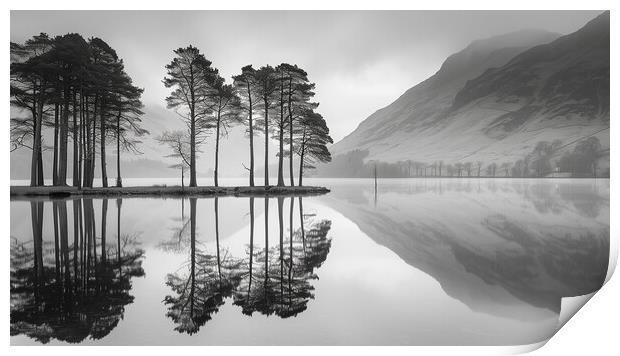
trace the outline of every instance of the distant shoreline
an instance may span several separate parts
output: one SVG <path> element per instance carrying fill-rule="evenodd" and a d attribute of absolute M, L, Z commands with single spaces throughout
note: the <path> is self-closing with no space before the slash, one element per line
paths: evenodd
<path fill-rule="evenodd" d="M 124 187 L 108 187 L 78 188 L 70 186 L 42 186 L 38 187 L 22 186 L 10 186 L 10 193 L 11 199 L 39 197 L 48 197 L 55 198 L 95 196 L 93 197 L 112 196 L 132 197 L 131 196 L 145 197 L 202 196 L 286 196 L 309 195 L 322 195 L 331 191 L 325 187 L 309 186 L 295 187 L 286 186 L 282 187 L 276 186 L 256 186 L 252 187 L 248 186 L 227 186 L 223 187 L 207 186 L 190 187 L 172 186 L 146 186 Z"/>

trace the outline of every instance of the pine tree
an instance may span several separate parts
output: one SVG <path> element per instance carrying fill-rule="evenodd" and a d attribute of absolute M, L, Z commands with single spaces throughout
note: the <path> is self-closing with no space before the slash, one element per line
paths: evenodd
<path fill-rule="evenodd" d="M 254 128 L 255 120 L 253 115 L 254 113 L 258 97 L 256 90 L 258 84 L 256 78 L 256 70 L 250 65 L 242 67 L 242 73 L 239 75 L 233 76 L 233 84 L 240 99 L 240 109 L 247 114 L 247 118 L 246 123 L 248 128 L 247 133 L 249 137 L 250 165 L 248 169 L 249 173 L 249 185 L 253 187 L 254 183 Z"/>
<path fill-rule="evenodd" d="M 218 71 L 211 66 L 211 62 L 204 57 L 196 47 L 190 46 L 185 48 L 180 48 L 174 51 L 176 57 L 166 66 L 167 74 L 163 81 L 166 88 L 173 88 L 172 93 L 166 99 L 168 108 L 174 109 L 185 122 L 189 129 L 190 135 L 190 186 L 194 188 L 197 184 L 196 175 L 196 152 L 198 147 L 204 140 L 206 134 L 211 127 L 208 119 L 212 111 L 212 107 L 204 105 L 209 94 L 211 86 L 216 79 Z"/>
<path fill-rule="evenodd" d="M 258 107 L 263 110 L 263 116 L 257 123 L 262 124 L 263 126 L 262 130 L 265 136 L 265 142 L 264 177 L 264 186 L 269 187 L 269 172 L 268 167 L 269 163 L 268 154 L 268 141 L 270 132 L 269 125 L 270 121 L 269 114 L 269 110 L 274 106 L 275 100 L 274 96 L 275 96 L 277 89 L 277 78 L 274 68 L 270 66 L 264 66 L 256 71 L 256 91 L 258 95 L 259 101 Z"/>
<path fill-rule="evenodd" d="M 228 134 L 228 129 L 234 124 L 240 122 L 240 100 L 235 91 L 233 85 L 224 84 L 224 80 L 220 77 L 215 80 L 210 91 L 210 94 L 206 96 L 206 105 L 211 105 L 213 113 L 209 121 L 211 127 L 214 127 L 216 143 L 215 148 L 214 185 L 218 187 L 218 178 L 219 158 L 220 138 Z"/>
<path fill-rule="evenodd" d="M 326 145 L 333 143 L 333 141 L 329 134 L 329 130 L 322 116 L 312 110 L 308 109 L 300 118 L 295 137 L 297 141 L 296 148 L 296 153 L 300 156 L 299 177 L 298 185 L 302 187 L 304 169 L 314 169 L 317 162 L 327 163 L 331 161 L 331 155 Z"/>

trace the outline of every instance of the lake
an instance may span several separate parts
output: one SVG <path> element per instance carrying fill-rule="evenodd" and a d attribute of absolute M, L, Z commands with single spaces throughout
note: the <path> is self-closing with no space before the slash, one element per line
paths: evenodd
<path fill-rule="evenodd" d="M 380 179 L 376 190 L 372 179 L 309 179 L 305 184 L 327 186 L 332 192 L 321 196 L 275 198 L 117 198 L 11 200 L 11 344 L 158 345 L 529 345 L 550 338 L 559 327 L 565 299 L 595 292 L 603 285 L 608 269 L 610 246 L 609 179 L 433 179 Z M 230 179 L 225 185 L 240 184 Z"/>

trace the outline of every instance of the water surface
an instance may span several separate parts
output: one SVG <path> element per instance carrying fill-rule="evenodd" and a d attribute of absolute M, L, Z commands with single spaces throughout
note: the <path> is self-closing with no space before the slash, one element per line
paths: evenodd
<path fill-rule="evenodd" d="M 607 272 L 609 256 L 609 180 L 424 179 L 380 180 L 376 190 L 371 180 L 317 180 L 308 184 L 326 185 L 333 191 L 323 196 L 274 198 L 156 198 L 29 200 L 11 201 L 11 344 L 174 345 L 332 345 L 513 345 L 534 343 L 549 338 L 557 328 L 564 298 L 592 293 L 601 287 Z"/>

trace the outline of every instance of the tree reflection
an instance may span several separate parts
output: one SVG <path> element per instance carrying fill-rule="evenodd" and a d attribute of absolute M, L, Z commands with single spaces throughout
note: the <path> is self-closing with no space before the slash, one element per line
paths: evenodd
<path fill-rule="evenodd" d="M 273 314 L 272 304 L 275 299 L 275 293 L 274 280 L 270 278 L 269 267 L 270 265 L 269 260 L 270 256 L 269 249 L 269 198 L 264 197 L 264 228 L 265 242 L 263 251 L 260 251 L 255 254 L 253 241 L 254 227 L 254 200 L 250 197 L 250 239 L 248 273 L 241 275 L 242 279 L 234 297 L 234 304 L 242 307 L 243 314 L 250 315 L 256 311 L 268 315 Z M 254 271 L 253 259 L 259 263 L 259 267 Z M 258 281 L 253 284 L 254 280 Z"/>
<path fill-rule="evenodd" d="M 73 200 L 73 242 L 69 242 L 67 207 L 67 200 L 56 200 L 52 201 L 54 243 L 43 242 L 43 221 L 44 201 L 31 201 L 31 213 L 33 237 L 32 243 L 21 243 L 13 239 L 11 245 L 11 335 L 23 334 L 45 344 L 53 339 L 74 343 L 80 342 L 87 338 L 100 339 L 114 329 L 123 316 L 125 306 L 134 300 L 129 294 L 131 277 L 144 275 L 141 265 L 143 251 L 136 248 L 135 241 L 129 238 L 120 239 L 120 228 L 116 246 L 109 246 L 106 242 L 105 220 L 107 213 L 107 200 L 102 205 L 102 233 L 99 245 L 101 249 L 97 252 L 97 239 L 95 235 L 94 209 L 92 199 Z M 116 255 L 116 261 L 107 257 L 111 252 Z"/>
<path fill-rule="evenodd" d="M 294 316 L 305 310 L 309 300 L 313 298 L 313 288 L 309 281 L 318 277 L 314 272 L 325 260 L 331 246 L 327 235 L 332 223 L 326 220 L 310 224 L 311 215 L 304 215 L 301 198 L 299 203 L 300 229 L 294 229 L 294 198 L 290 198 L 288 242 L 285 238 L 284 215 L 284 197 L 277 198 L 278 210 L 279 244 L 270 247 L 269 236 L 269 198 L 264 199 L 264 222 L 265 240 L 263 248 L 256 252 L 254 237 L 255 229 L 255 198 L 249 197 L 249 244 L 246 250 L 247 258 L 235 258 L 220 246 L 219 221 L 219 197 L 214 199 L 214 214 L 215 252 L 210 254 L 197 240 L 197 198 L 190 198 L 189 238 L 188 259 L 178 272 L 168 274 L 166 283 L 174 293 L 165 297 L 164 302 L 168 308 L 167 316 L 176 324 L 175 330 L 182 333 L 194 334 L 212 318 L 229 297 L 233 297 L 233 304 L 241 306 L 244 314 L 251 315 L 255 312 L 265 315 L 275 314 L 283 318 Z M 170 246 L 170 244 L 160 244 L 160 246 Z M 179 241 L 175 235 L 172 240 Z"/>
<path fill-rule="evenodd" d="M 216 255 L 209 254 L 197 248 L 196 237 L 196 198 L 190 198 L 190 245 L 188 271 L 185 275 L 177 272 L 168 275 L 166 284 L 171 288 L 176 295 L 169 295 L 165 297 L 164 302 L 168 307 L 167 315 L 178 325 L 174 328 L 177 332 L 192 334 L 197 332 L 219 309 L 224 303 L 226 298 L 231 296 L 239 281 L 238 266 L 239 262 L 230 256 L 227 251 L 220 251 L 219 240 L 219 202 L 217 196 L 214 200 L 215 206 Z"/>
<path fill-rule="evenodd" d="M 253 228 L 250 229 L 249 268 L 249 273 L 243 276 L 239 289 L 235 294 L 234 304 L 241 306 L 243 314 L 252 315 L 255 311 L 265 315 L 275 314 L 282 318 L 286 318 L 297 315 L 306 309 L 308 301 L 314 297 L 313 290 L 310 280 L 318 278 L 313 270 L 319 267 L 325 260 L 331 246 L 331 241 L 326 237 L 332 223 L 326 220 L 304 227 L 310 222 L 305 219 L 303 211 L 302 198 L 299 198 L 300 228 L 295 231 L 293 222 L 294 206 L 294 198 L 290 197 L 289 214 L 289 232 L 288 241 L 284 241 L 283 207 L 285 198 L 279 197 L 278 202 L 279 244 L 269 249 L 268 240 L 268 198 L 265 199 L 265 220 L 266 232 L 264 249 L 255 256 L 253 252 Z M 254 273 L 252 263 L 255 258 L 262 266 Z M 251 208 L 251 221 L 253 221 L 253 213 Z M 253 284 L 254 277 L 258 282 Z"/>
<path fill-rule="evenodd" d="M 122 319 L 127 305 L 134 301 L 130 294 L 132 277 L 145 275 L 141 265 L 145 253 L 137 247 L 136 236 L 121 233 L 122 199 L 115 199 L 116 219 L 107 215 L 114 207 L 106 197 L 98 202 L 90 198 L 71 200 L 31 201 L 32 240 L 27 241 L 11 238 L 11 335 L 24 335 L 43 343 L 55 340 L 78 344 L 88 338 L 99 339 L 109 334 Z M 172 290 L 163 300 L 167 308 L 166 316 L 173 321 L 175 330 L 181 333 L 194 334 L 214 316 L 229 297 L 246 314 L 278 315 L 281 319 L 295 316 L 304 311 L 314 295 L 312 280 L 317 278 L 315 271 L 326 259 L 332 243 L 327 236 L 331 226 L 330 220 L 319 221 L 314 214 L 304 214 L 302 197 L 296 207 L 296 198 L 277 197 L 278 239 L 270 244 L 269 198 L 264 198 L 265 210 L 264 220 L 265 242 L 258 247 L 255 240 L 255 197 L 249 198 L 249 244 L 244 258 L 233 257 L 221 244 L 220 227 L 220 198 L 213 198 L 214 238 L 213 247 L 199 242 L 197 220 L 197 198 L 189 198 L 189 214 L 185 214 L 185 202 L 181 207 L 180 228 L 175 231 L 171 240 L 158 246 L 164 250 L 186 255 L 186 260 L 177 271 L 166 276 L 166 285 Z M 48 229 L 44 229 L 44 206 L 51 208 L 45 222 Z M 116 220 L 116 228 L 108 226 Z"/>
<path fill-rule="evenodd" d="M 190 248 L 190 231 L 189 227 L 191 219 L 186 218 L 185 211 L 185 199 L 183 196 L 181 199 L 181 214 L 180 218 L 173 218 L 173 221 L 178 224 L 177 227 L 172 228 L 172 234 L 169 240 L 160 242 L 158 245 L 159 248 L 164 251 L 174 253 L 182 253 Z"/>

